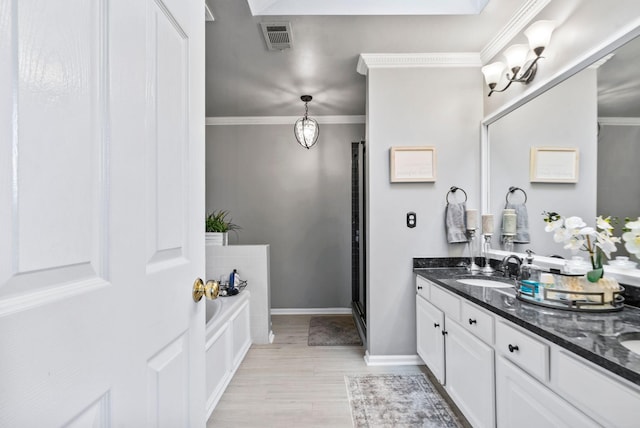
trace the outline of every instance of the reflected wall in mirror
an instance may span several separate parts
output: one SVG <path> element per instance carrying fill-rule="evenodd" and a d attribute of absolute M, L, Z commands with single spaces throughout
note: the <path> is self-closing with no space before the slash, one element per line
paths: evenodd
<path fill-rule="evenodd" d="M 504 207 L 506 195 L 510 186 L 520 187 L 528 193 L 527 205 L 532 242 L 515 246 L 515 251 L 520 252 L 530 248 L 540 255 L 560 255 L 568 258 L 573 254 L 554 241 L 551 234 L 544 231 L 542 211 L 554 211 L 566 216 L 579 216 L 594 227 L 596 215 L 610 215 L 620 218 L 620 226 L 626 217 L 638 218 L 640 213 L 640 81 L 635 75 L 640 64 L 640 40 L 636 39 L 619 48 L 607 61 L 601 62 L 583 70 L 489 125 L 488 130 L 488 172 L 489 204 L 492 213 L 499 214 Z M 578 184 L 530 183 L 529 178 L 529 148 L 539 146 L 576 147 L 580 152 Z M 621 243 L 613 256 L 627 255 Z M 500 216 L 496 215 L 496 231 L 500 228 L 499 220 Z M 620 236 L 619 228 L 615 233 Z"/>
<path fill-rule="evenodd" d="M 555 255 L 570 256 L 559 244 L 554 242 L 552 234 L 544 232 L 543 211 L 554 211 L 566 216 L 579 216 L 587 221 L 596 217 L 597 167 L 597 109 L 596 70 L 589 68 L 577 74 L 505 116 L 489 126 L 490 208 L 493 213 L 499 214 L 505 206 L 508 189 L 513 186 L 523 189 L 528 194 L 527 207 L 531 240 L 530 244 L 516 244 L 515 251 L 522 252 L 529 248 L 541 255 Z M 578 183 L 530 183 L 530 147 L 569 147 L 579 149 Z M 500 230 L 500 225 L 496 223 L 496 230 Z"/>
<path fill-rule="evenodd" d="M 616 227 L 616 235 L 620 235 L 624 217 L 637 218 L 640 214 L 640 81 L 637 77 L 637 71 L 640 64 L 640 39 L 636 39 L 619 48 L 598 70 L 598 121 L 599 125 L 598 144 L 598 183 L 597 212 L 617 216 L 620 220 Z M 623 245 L 619 245 L 619 249 L 616 255 L 627 255 Z"/>

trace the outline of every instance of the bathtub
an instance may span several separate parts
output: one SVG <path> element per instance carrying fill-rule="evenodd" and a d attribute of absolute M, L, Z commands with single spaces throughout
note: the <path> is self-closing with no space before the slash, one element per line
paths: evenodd
<path fill-rule="evenodd" d="M 209 418 L 251 345 L 250 318 L 250 292 L 245 290 L 239 294 L 231 297 L 220 297 L 214 300 L 206 300 L 206 337 L 205 341 L 206 359 L 205 373 L 206 377 L 207 409 L 207 418 Z"/>
<path fill-rule="evenodd" d="M 209 325 L 213 318 L 220 313 L 223 304 L 222 301 L 223 298 L 218 298 L 214 300 L 206 300 L 206 324 Z"/>

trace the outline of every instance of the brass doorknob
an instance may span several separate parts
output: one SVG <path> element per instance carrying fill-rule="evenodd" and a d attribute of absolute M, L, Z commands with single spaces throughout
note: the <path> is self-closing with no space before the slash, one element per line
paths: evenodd
<path fill-rule="evenodd" d="M 210 280 L 205 284 L 201 278 L 197 278 L 194 282 L 192 292 L 192 296 L 195 302 L 199 302 L 204 295 L 208 299 L 213 300 L 217 298 L 219 294 L 219 283 L 216 281 Z"/>

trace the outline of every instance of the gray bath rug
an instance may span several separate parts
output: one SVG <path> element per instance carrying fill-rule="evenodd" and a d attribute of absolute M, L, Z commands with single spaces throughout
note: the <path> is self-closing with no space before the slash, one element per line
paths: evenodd
<path fill-rule="evenodd" d="M 367 375 L 345 376 L 354 428 L 362 428 L 433 427 L 458 428 L 462 426 L 448 405 L 423 374 L 406 374 L 402 375 Z"/>
<path fill-rule="evenodd" d="M 324 316 L 312 317 L 310 320 L 308 338 L 308 346 L 328 346 L 351 345 L 363 345 L 351 315 L 339 315 L 337 316 Z"/>

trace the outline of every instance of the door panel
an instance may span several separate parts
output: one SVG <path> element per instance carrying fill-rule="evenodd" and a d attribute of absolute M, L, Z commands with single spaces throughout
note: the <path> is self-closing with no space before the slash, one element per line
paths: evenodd
<path fill-rule="evenodd" d="M 203 426 L 205 422 L 204 377 L 204 303 L 194 304 L 190 291 L 195 278 L 204 274 L 204 238 L 201 227 L 204 214 L 204 26 L 201 1 L 72 0 L 63 2 L 14 0 L 0 2 L 0 237 L 0 336 L 3 342 L 0 357 L 0 426 Z"/>
<path fill-rule="evenodd" d="M 104 137 L 106 118 L 101 113 L 105 108 L 105 53 L 99 46 L 105 35 L 106 12 L 102 2 L 83 2 L 75 5 L 73 15 L 65 14 L 63 9 L 52 3 L 21 2 L 19 7 L 13 3 L 15 26 L 3 25 L 1 32 L 2 40 L 21 41 L 10 48 L 5 43 L 1 60 L 5 65 L 2 81 L 2 96 L 14 102 L 5 104 L 2 111 L 6 126 L 0 156 L 7 161 L 2 180 L 6 185 L 0 188 L 0 196 L 3 204 L 2 235 L 0 254 L 4 263 L 0 267 L 0 314 L 43 303 L 106 281 L 106 238 L 108 223 L 103 209 L 107 197 L 105 159 L 102 155 L 108 143 Z"/>
<path fill-rule="evenodd" d="M 148 385 L 148 422 L 149 426 L 170 428 L 180 426 L 188 417 L 188 410 L 187 401 L 189 397 L 187 372 L 189 359 L 188 354 L 187 337 L 183 335 L 163 349 L 149 360 L 147 381 Z"/>
<path fill-rule="evenodd" d="M 148 217 L 151 221 L 146 225 L 150 228 L 148 232 L 149 272 L 183 261 L 186 239 L 186 229 L 184 223 L 187 217 L 188 201 L 184 185 L 185 163 L 187 159 L 189 135 L 188 128 L 188 74 L 189 70 L 187 66 L 188 42 L 187 36 L 177 20 L 163 3 L 153 0 L 149 0 L 149 13 L 147 35 L 148 50 L 147 65 L 147 125 Z"/>

